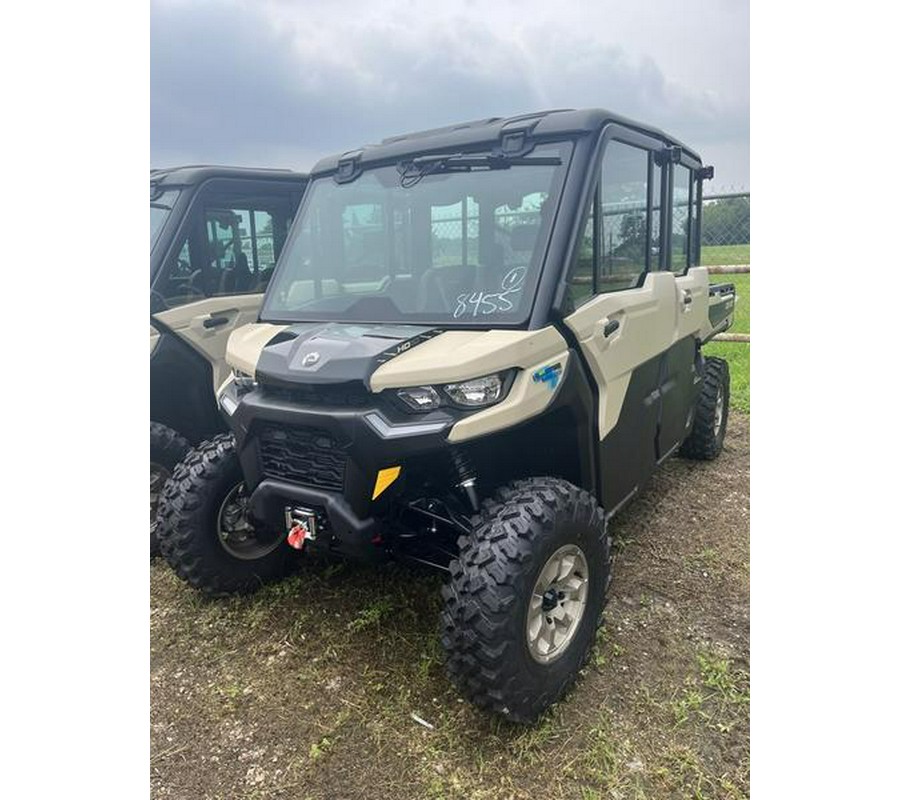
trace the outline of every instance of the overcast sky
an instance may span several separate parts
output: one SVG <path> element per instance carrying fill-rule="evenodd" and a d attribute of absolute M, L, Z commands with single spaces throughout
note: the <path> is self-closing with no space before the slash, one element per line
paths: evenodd
<path fill-rule="evenodd" d="M 698 150 L 717 169 L 713 189 L 749 188 L 749 9 L 747 0 L 489 0 L 329 0 L 151 0 L 151 167 L 191 162 L 310 168 L 318 158 L 397 134 L 472 119 L 564 107 L 603 107 L 660 127 Z"/>

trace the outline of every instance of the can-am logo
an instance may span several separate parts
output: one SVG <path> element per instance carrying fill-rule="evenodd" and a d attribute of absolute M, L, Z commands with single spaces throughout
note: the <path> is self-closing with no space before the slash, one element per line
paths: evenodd
<path fill-rule="evenodd" d="M 317 352 L 310 352 L 303 357 L 301 364 L 304 367 L 311 367 L 318 363 L 320 359 L 320 354 Z"/>

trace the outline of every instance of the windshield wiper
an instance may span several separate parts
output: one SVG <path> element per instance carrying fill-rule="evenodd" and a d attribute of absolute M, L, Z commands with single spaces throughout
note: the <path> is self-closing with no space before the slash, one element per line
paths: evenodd
<path fill-rule="evenodd" d="M 401 177 L 400 183 L 403 188 L 410 188 L 427 175 L 441 174 L 453 172 L 469 172 L 480 170 L 506 169 L 517 165 L 557 166 L 561 164 L 561 158 L 555 157 L 506 156 L 502 154 L 468 155 L 461 153 L 422 156 L 397 163 L 397 169 Z"/>

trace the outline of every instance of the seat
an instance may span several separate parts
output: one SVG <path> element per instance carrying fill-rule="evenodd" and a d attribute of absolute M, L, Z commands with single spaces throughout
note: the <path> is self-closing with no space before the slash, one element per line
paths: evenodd
<path fill-rule="evenodd" d="M 233 275 L 233 291 L 236 293 L 247 293 L 253 284 L 253 276 L 250 270 L 247 255 L 242 252 L 238 252 L 235 265 L 232 271 Z"/>

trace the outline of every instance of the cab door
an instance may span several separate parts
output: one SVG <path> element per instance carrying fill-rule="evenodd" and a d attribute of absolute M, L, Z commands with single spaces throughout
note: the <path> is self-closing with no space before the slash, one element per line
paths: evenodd
<path fill-rule="evenodd" d="M 200 189 L 152 287 L 151 310 L 153 319 L 200 354 L 211 365 L 213 393 L 226 378 L 225 351 L 228 338 L 236 328 L 256 320 L 264 292 L 302 194 L 301 186 L 248 181 L 241 185 L 233 181 L 213 181 Z"/>
<path fill-rule="evenodd" d="M 659 269 L 663 257 L 665 213 L 660 198 L 664 196 L 663 175 L 664 143 L 617 126 L 609 126 L 601 140 L 597 185 L 581 226 L 583 230 L 575 266 L 569 277 L 569 303 L 575 309 L 564 318 L 564 324 L 573 331 L 597 386 L 601 505 L 611 514 L 646 481 L 660 458 L 658 434 L 663 406 L 661 389 L 666 372 L 666 359 L 678 329 L 678 291 L 674 274 Z"/>

